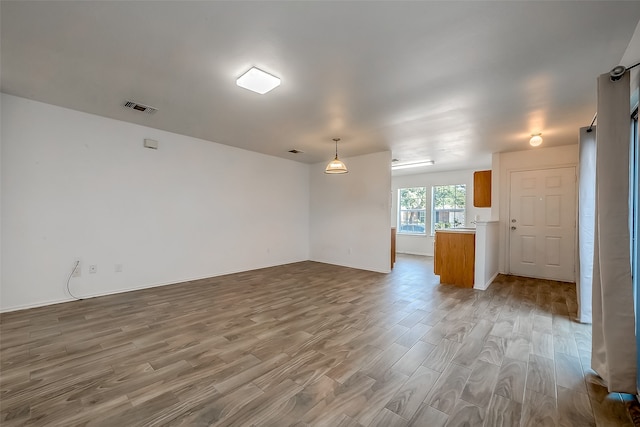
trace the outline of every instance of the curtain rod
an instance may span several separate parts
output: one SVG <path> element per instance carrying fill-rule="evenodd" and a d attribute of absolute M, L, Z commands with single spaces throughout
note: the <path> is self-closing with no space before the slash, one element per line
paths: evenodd
<path fill-rule="evenodd" d="M 625 72 L 634 68 L 640 65 L 640 61 L 632 66 L 626 67 L 619 65 L 613 68 L 610 72 L 610 77 L 611 81 L 617 81 L 621 79 Z M 596 112 L 591 123 L 586 132 L 590 133 L 597 118 L 597 112 Z"/>

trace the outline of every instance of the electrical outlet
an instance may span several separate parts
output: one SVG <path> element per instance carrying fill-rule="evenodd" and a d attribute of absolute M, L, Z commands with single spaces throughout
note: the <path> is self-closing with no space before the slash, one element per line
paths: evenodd
<path fill-rule="evenodd" d="M 123 265 L 121 264 L 115 264 L 115 269 L 114 267 L 115 272 L 122 272 L 123 270 Z"/>
<path fill-rule="evenodd" d="M 81 275 L 82 266 L 81 261 L 80 259 L 75 259 L 74 262 L 74 269 L 72 275 L 72 277 L 80 277 Z"/>
<path fill-rule="evenodd" d="M 92 274 L 98 273 L 97 272 L 97 265 L 90 265 L 89 268 L 89 273 Z"/>

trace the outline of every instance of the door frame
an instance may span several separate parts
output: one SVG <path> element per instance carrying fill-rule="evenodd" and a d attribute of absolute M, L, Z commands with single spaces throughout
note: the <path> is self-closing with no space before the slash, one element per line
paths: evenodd
<path fill-rule="evenodd" d="M 510 168 L 506 170 L 507 174 L 507 196 L 504 200 L 506 201 L 506 217 L 502 225 L 502 229 L 505 237 L 503 241 L 505 245 L 504 261 L 505 271 L 506 274 L 511 274 L 511 244 L 510 225 L 509 218 L 511 218 L 511 204 L 512 172 L 521 172 L 547 170 L 569 168 L 573 167 L 575 172 L 575 179 L 574 184 L 576 187 L 574 205 L 574 226 L 575 230 L 574 235 L 574 266 L 573 283 L 576 283 L 576 263 L 578 259 L 578 248 L 577 241 L 578 235 L 577 231 L 578 209 L 578 194 L 577 179 L 579 172 L 579 167 L 578 163 L 570 163 L 568 164 L 559 164 L 547 166 L 528 167 L 520 168 Z"/>

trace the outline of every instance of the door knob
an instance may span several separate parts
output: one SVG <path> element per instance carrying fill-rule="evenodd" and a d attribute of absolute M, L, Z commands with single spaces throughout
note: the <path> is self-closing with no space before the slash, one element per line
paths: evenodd
<path fill-rule="evenodd" d="M 516 227 L 515 226 L 511 226 L 511 230 L 516 230 Z"/>

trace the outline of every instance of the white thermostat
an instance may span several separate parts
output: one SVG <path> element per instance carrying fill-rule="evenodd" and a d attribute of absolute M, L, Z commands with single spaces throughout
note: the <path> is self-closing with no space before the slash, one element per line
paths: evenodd
<path fill-rule="evenodd" d="M 144 147 L 147 148 L 154 149 L 158 149 L 158 141 L 150 139 L 144 139 Z"/>

